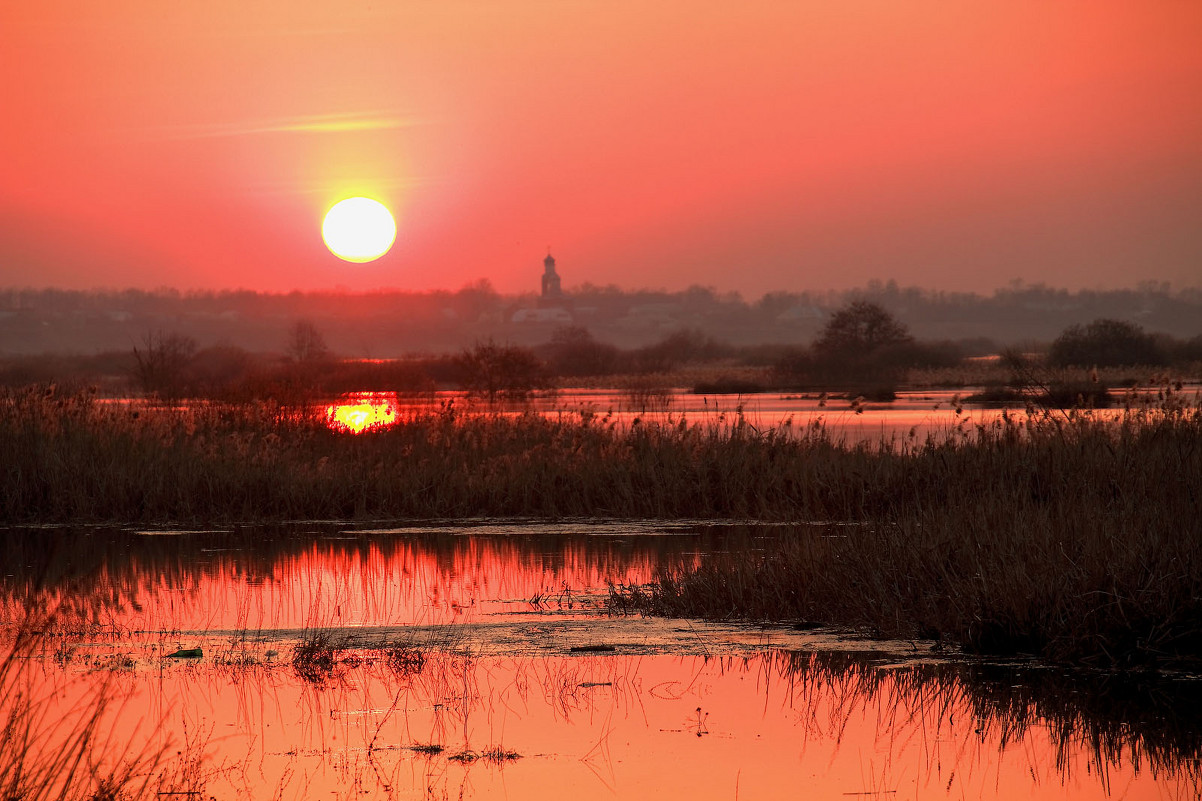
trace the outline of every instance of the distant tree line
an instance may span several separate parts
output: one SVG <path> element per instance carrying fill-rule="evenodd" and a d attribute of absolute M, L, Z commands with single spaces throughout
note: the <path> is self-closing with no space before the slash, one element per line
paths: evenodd
<path fill-rule="evenodd" d="M 201 349 L 224 341 L 259 352 L 282 348 L 281 327 L 289 321 L 311 320 L 332 350 L 346 355 L 395 357 L 419 351 L 446 352 L 489 339 L 531 347 L 543 345 L 552 337 L 554 322 L 516 322 L 517 312 L 538 306 L 535 293 L 501 295 L 485 280 L 450 291 L 305 292 L 263 293 L 244 291 L 182 292 L 167 290 L 84 291 L 0 288 L 0 354 L 90 352 L 128 349 L 148 331 L 161 330 L 193 338 Z M 596 340 L 627 349 L 654 345 L 674 331 L 702 331 L 713 340 L 743 348 L 769 342 L 794 346 L 812 343 L 835 312 L 857 301 L 876 304 L 907 324 L 910 333 L 919 341 L 993 340 L 977 348 L 996 351 L 1001 343 L 1053 340 L 1067 325 L 1085 325 L 1097 319 L 1126 320 L 1185 339 L 1201 334 L 1202 289 L 1176 289 L 1149 281 L 1133 289 L 1071 292 L 1038 284 L 1013 283 L 990 294 L 945 292 L 878 281 L 856 289 L 833 291 L 775 291 L 754 299 L 697 285 L 680 291 L 632 290 L 586 284 L 567 288 L 564 301 L 576 327 L 587 329 Z"/>
<path fill-rule="evenodd" d="M 914 368 L 953 368 L 982 351 L 983 342 L 919 341 L 897 317 L 875 302 L 857 299 L 832 313 L 810 345 L 729 345 L 696 328 L 673 331 L 652 344 L 625 349 L 599 340 L 586 327 L 562 326 L 543 345 L 527 346 L 486 338 L 456 352 L 400 359 L 344 359 L 331 351 L 318 325 L 308 318 L 292 321 L 275 356 L 226 344 L 202 347 L 190 336 L 163 330 L 148 331 L 127 353 L 106 352 L 91 356 L 12 357 L 0 360 L 0 384 L 11 386 L 47 382 L 104 384 L 110 392 L 132 391 L 169 401 L 195 397 L 231 400 L 272 399 L 284 403 L 303 403 L 349 391 L 392 391 L 421 394 L 440 389 L 460 389 L 489 401 L 510 400 L 582 381 L 602 382 L 622 376 L 657 376 L 696 366 L 752 369 L 759 379 L 729 378 L 696 385 L 701 392 L 751 392 L 769 389 L 838 391 L 888 401 Z M 1148 332 L 1130 321 L 1102 318 L 1083 325 L 1068 325 L 1048 347 L 1040 363 L 1055 368 L 1173 367 L 1202 373 L 1202 335 L 1186 340 Z M 1029 355 L 1010 350 L 1014 387 L 1032 383 Z M 997 398 L 1016 397 L 1014 389 L 999 389 Z M 1105 387 L 1090 389 L 1101 401 Z"/>
<path fill-rule="evenodd" d="M 1202 335 L 1186 340 L 1146 333 L 1139 325 L 1127 321 L 1112 319 L 1098 319 L 1086 325 L 1071 325 L 1050 345 L 1048 361 L 1055 366 L 1102 367 L 1154 366 L 1182 365 L 1202 360 Z"/>

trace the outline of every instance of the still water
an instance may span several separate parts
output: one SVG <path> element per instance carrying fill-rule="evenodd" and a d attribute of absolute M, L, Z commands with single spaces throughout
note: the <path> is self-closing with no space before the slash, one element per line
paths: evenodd
<path fill-rule="evenodd" d="M 956 429 L 989 424 L 1002 416 L 1002 409 L 973 407 L 961 401 L 970 391 L 932 390 L 899 393 L 896 401 L 874 402 L 862 399 L 832 398 L 817 394 L 765 393 L 741 396 L 696 394 L 680 388 L 638 392 L 630 391 L 571 389 L 524 401 L 487 403 L 458 392 L 439 392 L 416 399 L 385 392 L 351 393 L 317 409 L 334 429 L 357 432 L 392 427 L 410 415 L 427 413 L 451 405 L 467 413 L 521 414 L 533 411 L 548 416 L 581 416 L 626 427 L 636 420 L 695 424 L 724 427 L 744 423 L 761 430 L 788 426 L 799 432 L 816 425 L 824 426 L 833 438 L 851 443 L 896 438 L 921 438 L 946 435 Z"/>
<path fill-rule="evenodd" d="M 102 691 L 111 701 L 102 714 L 107 759 L 162 747 L 190 762 L 196 783 L 180 791 L 204 798 L 786 798 L 1198 798 L 1202 741 L 1202 683 L 1190 675 L 1145 679 L 1019 663 L 995 664 L 937 651 L 928 643 L 871 641 L 836 632 L 612 615 L 605 606 L 609 585 L 652 582 L 657 569 L 688 566 L 704 552 L 756 549 L 772 538 L 821 535 L 824 527 L 592 522 L 551 524 L 478 521 L 369 529 L 322 523 L 203 532 L 48 529 L 4 531 L 3 610 L 8 634 L 32 614 L 41 628 L 39 646 L 6 675 L 4 715 L 20 687 L 41 699 L 40 720 L 52 732 L 66 732 Z M 315 669 L 294 662 L 297 645 L 317 635 L 328 637 L 331 658 Z M 199 647 L 200 657 L 168 656 Z"/>

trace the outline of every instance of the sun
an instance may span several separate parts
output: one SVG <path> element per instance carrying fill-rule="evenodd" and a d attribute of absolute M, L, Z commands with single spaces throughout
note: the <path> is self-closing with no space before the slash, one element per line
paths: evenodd
<path fill-rule="evenodd" d="M 322 225 L 322 236 L 328 248 L 333 254 L 346 261 L 360 263 L 368 262 L 379 258 L 388 252 L 396 237 L 396 224 L 390 212 L 381 202 L 365 197 L 352 197 L 340 201 L 332 206 L 326 214 Z"/>

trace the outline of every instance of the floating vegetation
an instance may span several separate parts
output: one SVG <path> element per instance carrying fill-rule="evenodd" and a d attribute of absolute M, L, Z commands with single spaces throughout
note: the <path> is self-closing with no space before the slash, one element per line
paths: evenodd
<path fill-rule="evenodd" d="M 469 764 L 478 760 L 497 765 L 501 765 L 507 762 L 519 759 L 523 756 L 516 751 L 508 750 L 500 746 L 494 746 L 479 752 L 466 749 L 446 757 L 450 761 Z"/>
<path fill-rule="evenodd" d="M 297 676 L 310 683 L 321 684 L 332 678 L 339 663 L 337 656 L 338 644 L 332 632 L 325 630 L 309 631 L 293 648 L 291 664 Z"/>
<path fill-rule="evenodd" d="M 408 675 L 420 673 L 426 665 L 426 653 L 419 648 L 406 644 L 396 643 L 385 650 L 388 665 L 396 672 L 402 675 Z"/>

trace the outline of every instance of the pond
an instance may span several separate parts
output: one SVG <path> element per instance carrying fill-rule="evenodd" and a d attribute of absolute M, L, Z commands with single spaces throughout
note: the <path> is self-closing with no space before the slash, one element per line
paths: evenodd
<path fill-rule="evenodd" d="M 791 797 L 994 798 L 1197 798 L 1202 744 L 1202 684 L 1195 675 L 1144 677 L 972 659 L 924 642 L 881 642 L 835 631 L 615 615 L 607 606 L 609 585 L 650 583 L 659 569 L 691 565 L 703 553 L 761 548 L 774 537 L 823 536 L 827 526 L 584 521 L 553 524 L 482 520 L 369 528 L 323 523 L 200 531 L 41 528 L 4 531 L 2 599 L 7 633 L 37 621 L 36 645 L 5 662 L 2 714 L 11 722 L 18 689 L 39 700 L 31 729 L 46 732 L 37 745 L 49 753 L 95 712 L 102 760 L 165 751 L 183 770 L 170 792 L 206 798 L 635 798 L 746 799 Z"/>

